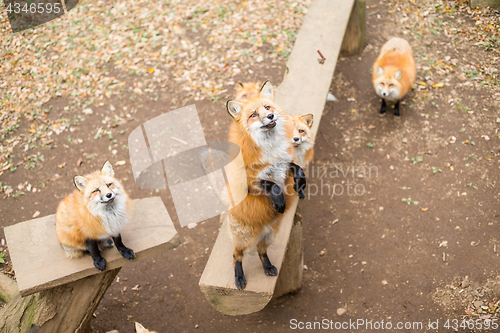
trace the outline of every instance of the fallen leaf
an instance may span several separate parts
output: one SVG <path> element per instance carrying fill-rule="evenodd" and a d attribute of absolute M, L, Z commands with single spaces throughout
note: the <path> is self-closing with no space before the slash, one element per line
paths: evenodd
<path fill-rule="evenodd" d="M 423 211 L 424 212 L 428 210 L 428 208 L 420 208 L 422 212 Z"/>
<path fill-rule="evenodd" d="M 40 215 L 40 212 L 38 211 L 36 211 L 33 215 L 32 217 L 35 218 Z"/>
<path fill-rule="evenodd" d="M 115 164 L 115 166 L 122 166 L 126 164 L 126 161 L 124 160 L 120 160 L 122 161 L 117 161 Z"/>

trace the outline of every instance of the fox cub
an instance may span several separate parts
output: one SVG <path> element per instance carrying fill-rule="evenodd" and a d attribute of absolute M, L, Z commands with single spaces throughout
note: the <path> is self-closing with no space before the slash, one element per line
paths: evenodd
<path fill-rule="evenodd" d="M 386 100 L 394 104 L 394 115 L 400 116 L 399 107 L 399 102 L 411 88 L 416 78 L 416 69 L 411 47 L 406 40 L 399 38 L 392 38 L 384 44 L 376 61 L 374 62 L 372 70 L 372 79 L 373 85 L 378 96 L 382 97 L 382 105 L 380 111 L 381 115 L 386 112 Z"/>
<path fill-rule="evenodd" d="M 229 100 L 226 105 L 228 112 L 233 119 L 229 134 L 229 141 L 236 144 L 240 147 L 245 167 L 249 192 L 254 191 L 262 191 L 264 195 L 254 195 L 248 194 L 242 202 L 229 210 L 229 228 L 235 248 L 233 256 L 233 263 L 235 271 L 235 283 L 238 290 L 246 287 L 246 281 L 242 266 L 244 251 L 255 244 L 266 275 L 277 276 L 277 269 L 271 263 L 267 254 L 267 249 L 279 227 L 286 204 L 295 193 L 303 198 L 306 184 L 305 175 L 303 169 L 293 162 L 294 154 L 292 143 L 293 131 L 289 117 L 274 101 L 274 94 L 272 85 L 266 81 L 258 93 L 243 103 Z M 230 183 L 240 174 L 237 170 L 233 170 L 229 167 L 226 172 Z"/>
<path fill-rule="evenodd" d="M 101 170 L 85 176 L 75 176 L 73 180 L 77 189 L 63 199 L 59 204 L 56 214 L 56 234 L 68 258 L 75 258 L 87 253 L 91 255 L 95 267 L 101 271 L 106 268 L 106 260 L 100 255 L 99 243 L 106 243 L 111 246 L 111 236 L 119 252 L 124 258 L 133 259 L 135 255 L 132 249 L 128 248 L 123 244 L 120 233 L 128 221 L 131 208 L 131 201 L 119 181 L 114 177 L 114 172 L 111 163 L 107 160 Z"/>

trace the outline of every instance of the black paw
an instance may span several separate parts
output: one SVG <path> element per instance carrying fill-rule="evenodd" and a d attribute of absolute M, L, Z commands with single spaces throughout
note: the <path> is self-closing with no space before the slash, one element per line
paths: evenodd
<path fill-rule="evenodd" d="M 130 260 L 134 258 L 135 258 L 135 254 L 132 249 L 128 248 L 125 247 L 125 248 L 118 249 L 123 258 L 129 259 Z"/>
<path fill-rule="evenodd" d="M 94 259 L 93 263 L 96 268 L 101 271 L 105 270 L 106 266 L 106 260 L 104 258 L 100 257 L 95 259 Z"/>
<path fill-rule="evenodd" d="M 299 199 L 304 199 L 305 197 L 305 190 L 304 192 L 305 184 L 305 179 L 304 181 L 304 185 L 300 187 L 298 187 L 295 183 L 294 188 L 294 189 L 299 197 Z"/>
<path fill-rule="evenodd" d="M 281 214 L 284 213 L 284 212 L 286 208 L 286 201 L 282 193 L 281 194 L 281 195 L 271 198 L 273 199 L 273 207 L 277 212 Z"/>
<path fill-rule="evenodd" d="M 235 276 L 235 283 L 238 290 L 241 290 L 245 288 L 246 286 L 246 279 L 244 275 L 240 276 Z"/>
<path fill-rule="evenodd" d="M 384 99 L 382 99 L 382 103 L 381 108 L 379 112 L 380 114 L 384 114 L 386 111 L 386 103 Z"/>
<path fill-rule="evenodd" d="M 394 115 L 396 116 L 400 116 L 400 113 L 398 109 L 394 109 Z"/>
<path fill-rule="evenodd" d="M 264 267 L 264 271 L 267 276 L 277 276 L 278 274 L 277 268 L 275 266 L 271 265 L 270 266 Z"/>

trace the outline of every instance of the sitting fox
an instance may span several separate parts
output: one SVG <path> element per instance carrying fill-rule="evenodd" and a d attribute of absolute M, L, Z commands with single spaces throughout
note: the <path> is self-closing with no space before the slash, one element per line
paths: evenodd
<path fill-rule="evenodd" d="M 131 208 L 131 201 L 119 181 L 114 177 L 114 172 L 111 163 L 107 160 L 101 170 L 85 176 L 77 176 L 73 178 L 76 189 L 59 203 L 56 214 L 56 233 L 59 241 L 65 251 L 67 257 L 72 258 L 80 257 L 86 252 L 90 254 L 93 259 L 94 266 L 101 271 L 106 268 L 106 260 L 100 255 L 99 242 L 109 242 L 111 236 L 119 252 L 124 258 L 133 259 L 135 255 L 132 249 L 126 247 L 123 243 L 120 233 L 128 221 Z"/>

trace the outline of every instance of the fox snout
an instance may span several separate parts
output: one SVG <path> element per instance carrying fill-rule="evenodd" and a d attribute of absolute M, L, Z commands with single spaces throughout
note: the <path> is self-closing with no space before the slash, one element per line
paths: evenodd
<path fill-rule="evenodd" d="M 110 192 L 104 193 L 102 194 L 101 198 L 101 202 L 104 203 L 109 203 L 113 201 L 114 201 L 116 195 L 111 190 Z"/>
<path fill-rule="evenodd" d="M 275 113 L 270 113 L 262 119 L 262 121 L 263 127 L 272 128 L 274 128 L 276 125 L 276 121 L 278 117 Z"/>

